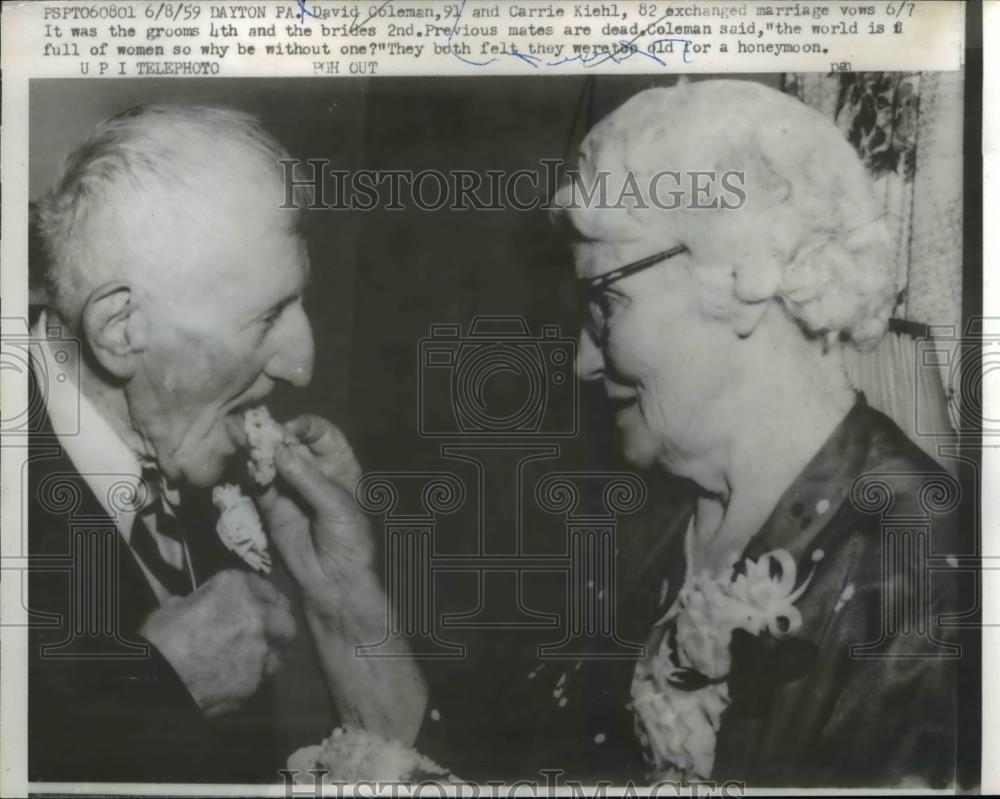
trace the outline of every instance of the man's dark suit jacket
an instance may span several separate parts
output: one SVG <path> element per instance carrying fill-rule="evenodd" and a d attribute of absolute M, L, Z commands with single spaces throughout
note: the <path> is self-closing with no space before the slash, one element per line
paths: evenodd
<path fill-rule="evenodd" d="M 273 749 L 273 703 L 266 687 L 235 715 L 207 721 L 169 662 L 137 633 L 147 616 L 158 607 L 156 596 L 107 512 L 57 442 L 48 419 L 39 414 L 29 445 L 26 539 L 29 543 L 29 738 L 28 771 L 30 781 L 276 782 L 283 761 Z M 212 531 L 216 520 L 198 509 L 183 513 L 193 568 L 200 584 L 223 568 L 243 568 L 243 564 L 223 548 Z"/>

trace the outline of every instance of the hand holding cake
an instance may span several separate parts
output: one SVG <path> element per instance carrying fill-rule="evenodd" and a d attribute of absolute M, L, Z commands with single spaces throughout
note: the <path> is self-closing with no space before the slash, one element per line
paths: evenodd
<path fill-rule="evenodd" d="M 259 516 L 252 500 L 244 494 L 238 484 L 225 484 L 214 487 L 212 499 L 221 514 L 216 529 L 224 545 L 237 554 L 256 571 L 270 573 L 271 559 L 267 546 L 267 539 Z M 249 451 L 247 466 L 249 476 L 257 486 L 268 488 L 275 479 L 276 473 L 274 462 L 275 451 L 281 444 L 293 444 L 297 440 L 272 418 L 265 405 L 261 405 L 245 411 L 243 420 Z"/>
<path fill-rule="evenodd" d="M 257 497 L 255 502 L 263 515 L 269 534 L 307 598 L 330 604 L 343 588 L 362 575 L 370 576 L 374 550 L 369 522 L 356 506 L 354 488 L 361 475 L 361 470 L 344 436 L 333 424 L 319 417 L 306 415 L 290 421 L 283 429 L 287 441 L 275 445 L 272 464 L 278 478 L 274 486 Z M 274 440 L 275 435 L 268 435 L 267 440 Z"/>

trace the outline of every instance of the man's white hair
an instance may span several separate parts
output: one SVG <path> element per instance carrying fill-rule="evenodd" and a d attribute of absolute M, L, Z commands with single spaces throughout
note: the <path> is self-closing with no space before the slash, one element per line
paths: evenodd
<path fill-rule="evenodd" d="M 265 131 L 255 117 L 234 109 L 196 105 L 151 105 L 131 108 L 100 125 L 60 166 L 53 184 L 38 206 L 38 226 L 46 257 L 44 277 L 50 306 L 69 327 L 76 328 L 82 308 L 91 291 L 104 281 L 121 275 L 139 259 L 150 269 L 160 268 L 150 256 L 150 231 L 159 231 L 166 241 L 182 232 L 174 229 L 177 223 L 204 216 L 209 201 L 224 206 L 251 186 L 274 185 L 274 207 L 283 203 L 279 160 L 290 158 L 284 148 Z"/>
<path fill-rule="evenodd" d="M 745 205 L 738 209 L 690 209 L 690 190 L 682 208 L 664 210 L 651 202 L 618 209 L 583 207 L 567 202 L 565 189 L 556 199 L 555 217 L 567 221 L 583 239 L 576 252 L 614 251 L 622 242 L 642 240 L 665 247 L 681 242 L 688 246 L 696 265 L 705 309 L 722 316 L 739 304 L 778 300 L 809 335 L 845 339 L 862 348 L 875 343 L 885 331 L 900 289 L 889 249 L 889 238 L 867 172 L 849 142 L 831 121 L 795 98 L 752 81 L 711 80 L 640 92 L 595 126 L 582 143 L 579 156 L 581 176 L 593 178 L 600 172 L 610 173 L 613 185 L 633 177 L 640 188 L 664 170 L 737 171 L 744 174 Z"/>

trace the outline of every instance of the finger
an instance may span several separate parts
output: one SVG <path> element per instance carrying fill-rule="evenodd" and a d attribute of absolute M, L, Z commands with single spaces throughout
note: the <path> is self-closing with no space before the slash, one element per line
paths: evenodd
<path fill-rule="evenodd" d="M 285 426 L 287 431 L 294 436 L 308 451 L 307 461 L 315 457 L 314 463 L 325 475 L 352 492 L 361 477 L 361 469 L 351 446 L 343 432 L 329 421 L 318 416 L 306 414 L 296 418 Z"/>
<path fill-rule="evenodd" d="M 195 593 L 202 592 L 207 593 L 217 591 L 228 593 L 242 590 L 247 587 L 245 577 L 246 573 L 244 570 L 235 568 L 228 568 L 218 572 L 213 575 L 204 583 L 197 588 Z"/>
<path fill-rule="evenodd" d="M 276 674 L 280 671 L 282 664 L 282 657 L 280 652 L 270 647 L 265 656 L 263 667 L 264 677 L 270 677 Z"/>
<path fill-rule="evenodd" d="M 298 441 L 294 441 L 285 445 L 298 455 L 308 462 L 314 465 L 322 471 L 322 469 L 317 459 L 318 456 L 306 445 Z"/>
<path fill-rule="evenodd" d="M 313 454 L 321 457 L 329 455 L 337 455 L 339 460 L 354 459 L 354 451 L 341 429 L 327 419 L 307 413 L 294 419 L 285 425 L 285 429 L 308 447 Z"/>
<path fill-rule="evenodd" d="M 275 587 L 276 592 L 273 600 L 268 603 L 268 606 L 284 613 L 291 613 L 291 604 L 287 595 L 279 588 Z"/>
<path fill-rule="evenodd" d="M 322 570 L 316 560 L 316 556 L 308 518 L 309 508 L 305 507 L 304 501 L 281 494 L 272 486 L 266 493 L 255 498 L 269 531 L 269 538 L 299 585 L 304 585 L 325 579 Z"/>
<path fill-rule="evenodd" d="M 295 619 L 289 608 L 274 605 L 268 607 L 264 620 L 265 628 L 265 635 L 269 641 L 284 644 L 291 642 L 296 637 L 297 627 Z"/>
<path fill-rule="evenodd" d="M 224 426 L 232 441 L 242 448 L 248 447 L 248 440 L 242 416 L 226 415 L 224 422 Z"/>
<path fill-rule="evenodd" d="M 285 430 L 308 446 L 319 441 L 332 430 L 335 430 L 334 425 L 323 418 L 310 414 L 303 414 L 284 424 Z"/>
<path fill-rule="evenodd" d="M 253 499 L 261 510 L 267 513 L 273 512 L 279 500 L 280 496 L 272 483 L 263 493 L 254 495 Z"/>
<path fill-rule="evenodd" d="M 274 605 L 278 604 L 283 595 L 271 582 L 256 574 L 247 572 L 246 577 L 247 585 L 253 595 L 263 602 L 269 605 Z"/>
<path fill-rule="evenodd" d="M 291 447 L 282 446 L 275 452 L 275 463 L 279 475 L 300 494 L 303 499 L 316 511 L 342 512 L 344 501 L 350 502 L 353 506 L 353 497 L 323 474 L 319 469 Z"/>

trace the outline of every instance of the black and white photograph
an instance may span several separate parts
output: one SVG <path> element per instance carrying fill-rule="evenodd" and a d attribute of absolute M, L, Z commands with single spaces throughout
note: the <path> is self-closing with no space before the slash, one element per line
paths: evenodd
<path fill-rule="evenodd" d="M 218 790 L 309 797 L 337 787 L 467 796 L 619 789 L 735 796 L 763 788 L 979 791 L 984 788 L 982 525 L 985 348 L 993 329 L 983 311 L 981 48 L 954 70 L 584 73 L 278 77 L 33 77 L 27 83 L 26 191 L 3 196 L 26 212 L 26 262 L 3 264 L 26 275 L 26 309 L 4 301 L 4 367 L 28 381 L 23 411 L 4 410 L 4 458 L 18 457 L 20 509 L 3 535 L 22 554 L 2 575 L 20 596 L 26 677 L 25 776 L 32 794 Z M 305 26 L 320 4 L 295 4 Z"/>

